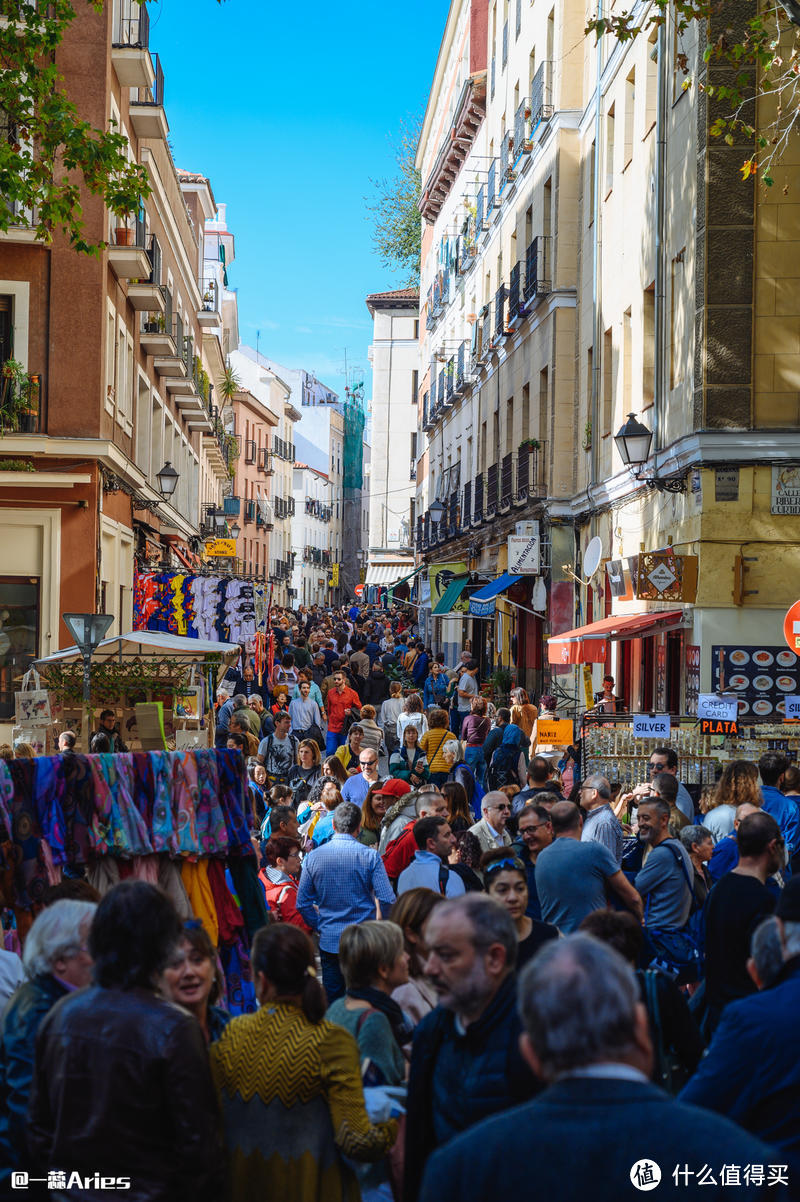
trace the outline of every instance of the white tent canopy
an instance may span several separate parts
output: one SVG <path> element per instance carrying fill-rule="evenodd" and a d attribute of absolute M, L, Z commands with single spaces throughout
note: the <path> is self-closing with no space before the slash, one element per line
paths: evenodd
<path fill-rule="evenodd" d="M 159 655 L 191 664 L 204 662 L 211 655 L 221 655 L 223 664 L 230 665 L 238 659 L 240 652 L 239 645 L 188 638 L 157 631 L 135 631 L 105 639 L 97 646 L 92 657 L 95 661 L 109 660 L 135 656 L 155 657 Z M 71 646 L 34 662 L 39 666 L 45 666 L 51 663 L 76 661 L 82 659 L 78 646 Z"/>

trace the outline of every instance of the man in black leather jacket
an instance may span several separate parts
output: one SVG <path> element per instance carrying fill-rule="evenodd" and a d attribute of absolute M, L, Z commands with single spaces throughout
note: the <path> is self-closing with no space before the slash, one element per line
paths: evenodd
<path fill-rule="evenodd" d="M 50 1197 L 90 1201 L 97 1198 L 97 1185 L 85 1182 L 96 1174 L 131 1180 L 124 1194 L 132 1202 L 217 1202 L 220 1192 L 221 1161 L 216 1100 L 203 1035 L 195 1019 L 183 1009 L 161 998 L 155 989 L 169 955 L 181 935 L 181 921 L 167 897 L 151 885 L 138 881 L 115 886 L 101 901 L 89 936 L 96 984 L 66 998 L 49 1013 L 40 1028 L 29 1114 L 29 1144 L 40 1172 L 56 1168 L 66 1172 L 68 1188 Z M 79 1174 L 84 1183 L 70 1185 L 71 1174 Z"/>

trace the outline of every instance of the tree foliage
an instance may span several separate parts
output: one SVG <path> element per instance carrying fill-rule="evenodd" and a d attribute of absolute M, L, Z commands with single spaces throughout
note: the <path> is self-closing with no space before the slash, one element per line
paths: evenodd
<path fill-rule="evenodd" d="M 0 0 L 0 85 L 0 231 L 19 224 L 19 213 L 26 211 L 39 239 L 49 243 L 57 232 L 63 233 L 78 252 L 99 253 L 103 243 L 91 243 L 85 236 L 81 195 L 86 192 L 101 197 L 108 209 L 120 216 L 134 212 L 151 191 L 144 168 L 128 159 L 128 141 L 120 131 L 96 129 L 80 117 L 77 107 L 67 96 L 56 60 L 57 50 L 77 13 L 71 0 Z M 85 0 L 88 5 L 101 12 L 104 0 Z"/>
<path fill-rule="evenodd" d="M 800 30 L 788 19 L 787 10 L 800 17 L 798 0 L 787 0 L 786 6 L 773 0 L 759 0 L 749 17 L 727 19 L 726 0 L 654 0 L 640 25 L 635 22 L 633 10 L 591 20 L 585 29 L 598 37 L 610 35 L 625 43 L 664 24 L 671 7 L 678 38 L 693 25 L 699 25 L 705 34 L 702 60 L 712 68 L 708 81 L 696 83 L 715 103 L 709 133 L 731 145 L 744 141 L 749 152 L 741 167 L 743 179 L 757 174 L 768 187 L 774 182 L 774 169 L 791 135 L 796 134 L 800 112 Z M 686 54 L 677 54 L 677 67 L 684 72 L 684 88 L 694 85 Z"/>
<path fill-rule="evenodd" d="M 394 146 L 394 154 L 397 170 L 390 178 L 370 179 L 375 194 L 365 202 L 371 216 L 373 231 L 373 245 L 383 266 L 402 275 L 405 287 L 419 286 L 421 243 L 421 216 L 418 205 L 421 193 L 420 173 L 415 168 L 416 149 L 421 127 L 421 118 L 415 118 L 411 123 L 402 125 Z"/>

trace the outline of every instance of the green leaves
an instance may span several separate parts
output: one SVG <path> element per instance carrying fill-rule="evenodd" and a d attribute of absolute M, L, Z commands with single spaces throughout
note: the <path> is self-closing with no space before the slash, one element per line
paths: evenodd
<path fill-rule="evenodd" d="M 421 120 L 416 118 L 409 127 L 402 126 L 399 138 L 395 146 L 395 158 L 398 169 L 397 174 L 390 179 L 369 180 L 375 190 L 374 198 L 365 202 L 368 212 L 372 214 L 373 244 L 382 264 L 391 270 L 402 273 L 406 286 L 418 286 L 421 248 L 421 216 L 418 205 L 421 194 L 421 178 L 415 167 L 416 147 L 421 127 Z"/>
<path fill-rule="evenodd" d="M 56 55 L 65 33 L 77 16 L 73 0 L 51 0 L 39 4 L 18 0 L 0 0 L 0 11 L 7 21 L 0 28 L 0 193 L 8 203 L 0 207 L 0 230 L 7 231 L 13 224 L 32 223 L 40 240 L 50 242 L 57 231 L 65 235 L 77 251 L 99 255 L 103 241 L 92 242 L 86 237 L 82 205 L 83 190 L 101 197 L 106 207 L 119 216 L 135 210 L 151 191 L 144 168 L 128 159 L 128 140 L 118 131 L 96 129 L 80 115 L 75 103 L 67 95 Z M 84 0 L 89 7 L 102 12 L 103 0 Z"/>

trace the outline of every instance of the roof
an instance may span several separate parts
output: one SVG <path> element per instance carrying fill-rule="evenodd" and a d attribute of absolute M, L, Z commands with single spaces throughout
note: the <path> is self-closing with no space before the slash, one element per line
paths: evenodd
<path fill-rule="evenodd" d="M 366 304 L 371 314 L 377 309 L 400 308 L 417 310 L 419 305 L 419 289 L 411 287 L 367 295 Z"/>
<path fill-rule="evenodd" d="M 234 663 L 241 652 L 238 645 L 187 638 L 156 631 L 135 631 L 111 637 L 102 641 L 93 652 L 93 659 L 98 660 L 116 659 L 121 656 L 135 656 L 140 658 L 144 655 L 154 656 L 168 654 L 170 658 L 189 663 L 201 663 L 212 655 L 219 655 L 226 664 Z M 77 646 L 71 646 L 34 662 L 44 665 L 61 661 L 76 661 L 82 657 Z"/>
<path fill-rule="evenodd" d="M 310 471 L 322 478 L 328 480 L 329 478 L 328 474 L 304 462 L 298 461 L 294 461 L 294 468 L 304 470 Z"/>
<path fill-rule="evenodd" d="M 184 169 L 176 167 L 176 173 L 180 179 L 189 182 L 209 184 L 209 180 L 201 173 L 196 173 L 187 171 Z"/>

